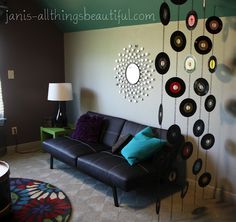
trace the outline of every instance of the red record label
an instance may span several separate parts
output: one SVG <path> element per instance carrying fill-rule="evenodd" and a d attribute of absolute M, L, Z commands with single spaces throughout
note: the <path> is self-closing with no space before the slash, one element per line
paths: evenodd
<path fill-rule="evenodd" d="M 179 93 L 181 89 L 181 86 L 179 82 L 174 82 L 172 83 L 171 83 L 170 87 L 170 91 L 173 93 Z"/>
<path fill-rule="evenodd" d="M 185 83 L 184 82 L 181 78 L 175 77 L 171 78 L 166 82 L 165 88 L 168 95 L 172 97 L 179 97 L 183 95 L 186 89 Z"/>

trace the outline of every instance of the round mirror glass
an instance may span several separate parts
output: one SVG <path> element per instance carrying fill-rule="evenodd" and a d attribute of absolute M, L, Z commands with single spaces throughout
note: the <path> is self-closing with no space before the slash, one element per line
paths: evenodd
<path fill-rule="evenodd" d="M 136 84 L 138 81 L 140 76 L 140 72 L 138 66 L 134 63 L 132 63 L 128 65 L 126 71 L 126 77 L 129 83 L 132 84 Z"/>

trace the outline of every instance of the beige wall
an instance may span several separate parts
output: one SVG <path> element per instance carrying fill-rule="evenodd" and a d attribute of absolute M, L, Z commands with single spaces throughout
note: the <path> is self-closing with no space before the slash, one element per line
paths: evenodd
<path fill-rule="evenodd" d="M 116 85 L 115 74 L 114 68 L 116 65 L 115 61 L 122 49 L 130 44 L 137 44 L 141 47 L 144 47 L 145 51 L 150 53 L 150 59 L 155 60 L 156 55 L 162 51 L 162 25 L 158 24 L 151 24 L 149 25 L 144 25 L 89 31 L 65 34 L 65 58 L 66 80 L 73 83 L 75 98 L 73 102 L 69 104 L 71 120 L 75 121 L 77 117 L 88 110 L 92 110 L 103 113 L 125 118 L 142 123 L 158 127 L 157 115 L 158 109 L 161 99 L 160 95 L 161 91 L 161 76 L 155 71 L 155 80 L 152 84 L 154 88 L 149 91 L 149 96 L 142 101 L 136 104 L 128 102 L 122 95 L 118 93 L 119 89 Z M 211 185 L 219 188 L 222 186 L 229 192 L 236 195 L 236 186 L 235 182 L 236 174 L 236 139 L 235 135 L 236 129 L 236 119 L 225 110 L 224 105 L 229 98 L 236 98 L 236 81 L 234 73 L 229 74 L 222 72 L 217 74 L 213 74 L 212 93 L 217 98 L 217 105 L 214 111 L 210 115 L 210 119 L 209 132 L 214 134 L 216 141 L 214 147 L 207 152 L 207 162 L 206 169 L 211 172 L 213 176 Z M 193 156 L 187 161 L 188 165 L 188 176 L 193 179 L 191 171 L 192 165 L 196 158 L 198 146 L 198 139 L 193 136 L 192 129 L 193 124 L 200 116 L 200 97 L 195 94 L 192 86 L 194 81 L 201 76 L 202 58 L 193 48 L 193 54 L 197 59 L 197 69 L 191 76 L 191 87 L 190 95 L 196 102 L 198 106 L 196 114 L 189 119 L 189 130 L 190 138 L 195 144 Z M 230 64 L 236 45 L 235 39 L 236 34 L 231 25 L 226 42 L 222 40 L 226 30 L 215 36 L 214 41 L 214 53 L 220 63 Z M 177 25 L 175 21 L 166 27 L 166 31 L 165 48 L 171 59 L 171 66 L 169 71 L 164 77 L 164 82 L 176 75 L 176 54 L 172 49 L 169 43 L 169 38 L 172 32 L 176 30 Z M 191 38 L 190 31 L 187 30 L 184 22 L 180 22 L 180 29 L 186 34 L 187 42 L 187 47 L 179 55 L 178 76 L 184 79 L 188 89 L 189 81 L 189 75 L 184 71 L 183 64 L 184 59 L 190 52 L 190 42 Z M 163 102 L 164 112 L 163 127 L 167 128 L 174 123 L 174 108 L 175 100 L 165 93 Z M 180 114 L 177 108 L 177 119 L 176 123 L 181 127 L 183 134 L 187 134 L 187 119 Z M 210 83 L 210 74 L 207 68 L 207 63 L 210 53 L 204 57 L 203 71 L 203 75 Z M 203 25 L 203 21 L 199 21 L 197 28 L 193 32 L 193 41 L 200 35 L 202 35 Z M 208 114 L 201 105 L 201 118 L 206 124 L 206 129 L 204 133 L 208 133 Z M 181 101 L 189 95 L 187 90 L 184 95 L 177 99 L 177 107 L 178 107 Z M 229 27 L 229 21 L 233 22 L 234 18 L 224 19 L 224 27 Z M 201 148 L 199 148 L 200 156 L 205 160 L 206 152 Z M 206 96 L 204 96 L 201 103 L 203 106 Z M 204 173 L 205 163 L 201 172 Z M 213 37 L 206 32 L 211 39 Z M 227 142 L 231 146 L 226 146 Z M 155 69 L 154 62 L 153 69 Z"/>

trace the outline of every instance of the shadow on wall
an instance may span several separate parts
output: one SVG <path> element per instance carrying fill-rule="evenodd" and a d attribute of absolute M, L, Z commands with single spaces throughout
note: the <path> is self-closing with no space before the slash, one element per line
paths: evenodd
<path fill-rule="evenodd" d="M 83 113 L 89 111 L 87 110 L 92 111 L 96 110 L 96 107 L 98 107 L 97 98 L 96 94 L 91 89 L 85 88 L 81 88 L 80 98 L 81 112 Z"/>

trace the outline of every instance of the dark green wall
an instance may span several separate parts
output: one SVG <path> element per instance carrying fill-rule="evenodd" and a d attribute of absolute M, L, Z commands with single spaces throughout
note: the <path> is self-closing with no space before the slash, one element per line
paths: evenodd
<path fill-rule="evenodd" d="M 85 8 L 87 14 L 108 14 L 109 16 L 110 11 L 114 12 L 114 10 L 121 10 L 121 13 L 128 15 L 128 10 L 130 10 L 131 14 L 137 13 L 146 14 L 153 14 L 152 19 L 142 20 L 131 20 L 129 19 L 121 21 L 118 25 L 118 19 L 109 19 L 105 21 L 93 20 L 80 20 L 78 24 L 74 24 L 73 21 L 61 21 L 64 19 L 57 19 L 57 23 L 61 29 L 65 32 L 70 32 L 84 30 L 107 28 L 113 27 L 133 25 L 152 23 L 160 22 L 159 15 L 159 9 L 161 4 L 164 0 L 100 0 L 96 1 L 92 0 L 49 0 L 37 0 L 41 2 L 42 8 L 57 9 L 57 13 L 61 12 L 61 10 L 64 10 L 64 13 L 70 14 L 83 14 Z M 214 14 L 218 16 L 231 16 L 236 14 L 236 0 L 206 0 L 206 18 Z M 198 13 L 199 18 L 202 18 L 204 14 L 202 4 L 202 0 L 188 0 L 185 4 L 180 6 L 180 20 L 184 20 L 188 11 L 192 8 L 192 4 L 193 2 L 193 7 Z M 171 9 L 171 20 L 175 22 L 178 18 L 177 14 L 178 10 L 178 6 L 174 5 L 170 0 L 165 0 L 169 5 Z M 75 18 L 75 23 L 78 21 Z M 112 18 L 115 18 L 114 14 Z"/>

